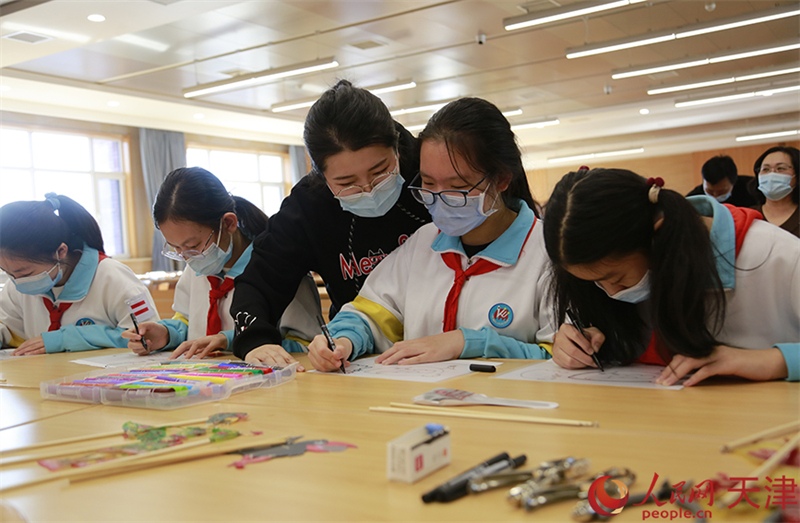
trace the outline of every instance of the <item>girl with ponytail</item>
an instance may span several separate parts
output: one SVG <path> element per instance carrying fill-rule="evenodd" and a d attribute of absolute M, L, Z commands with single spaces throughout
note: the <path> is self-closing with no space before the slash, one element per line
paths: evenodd
<path fill-rule="evenodd" d="M 250 260 L 253 239 L 268 228 L 268 218 L 258 207 L 243 198 L 230 195 L 218 178 L 208 171 L 198 167 L 176 169 L 169 174 L 160 188 L 153 207 L 154 222 L 166 239 L 162 254 L 172 259 L 186 262 L 186 267 L 176 286 L 173 307 L 175 314 L 172 319 L 140 324 L 138 334 L 132 330 L 123 334 L 128 340 L 128 347 L 139 355 L 162 349 L 174 349 L 173 359 L 183 354 L 188 358 L 196 356 L 201 358 L 218 351 L 230 351 L 234 332 L 234 321 L 229 311 L 234 293 L 234 281 Z M 297 291 L 296 298 L 282 316 L 281 331 L 284 349 L 290 352 L 303 352 L 302 341 L 311 339 L 318 328 L 314 318 L 321 310 L 318 292 L 312 278 L 308 276 Z"/>
<path fill-rule="evenodd" d="M 762 220 L 757 211 L 721 204 L 707 196 L 684 197 L 664 187 L 663 179 L 646 179 L 626 169 L 584 169 L 566 174 L 556 186 L 545 210 L 544 231 L 547 252 L 553 264 L 555 312 L 560 328 L 554 340 L 553 360 L 564 368 L 594 367 L 591 354 L 612 365 L 639 362 L 667 365 L 657 382 L 670 386 L 694 370 L 686 385 L 693 385 L 712 375 L 733 375 L 753 380 L 800 379 L 800 243 L 792 235 Z M 585 335 L 564 320 L 569 308 L 585 326 Z"/>
<path fill-rule="evenodd" d="M 157 318 L 155 306 L 148 290 L 128 267 L 106 256 L 99 224 L 82 206 L 67 196 L 48 193 L 44 201 L 19 201 L 10 203 L 0 208 L 0 268 L 11 278 L 0 293 L 0 341 L 3 347 L 16 347 L 13 355 L 28 355 L 126 346 L 120 334 L 132 325 L 130 314 L 134 311 L 139 319 Z"/>

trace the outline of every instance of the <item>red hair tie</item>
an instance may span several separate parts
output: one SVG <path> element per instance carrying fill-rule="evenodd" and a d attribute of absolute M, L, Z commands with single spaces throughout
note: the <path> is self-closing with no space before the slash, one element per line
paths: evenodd
<path fill-rule="evenodd" d="M 653 177 L 647 179 L 647 183 L 649 187 L 648 193 L 648 197 L 649 201 L 653 204 L 658 204 L 658 197 L 661 189 L 664 185 L 664 181 L 661 177 L 651 178 Z"/>
<path fill-rule="evenodd" d="M 579 167 L 578 171 L 588 171 L 591 169 L 588 166 L 584 165 L 583 165 Z"/>

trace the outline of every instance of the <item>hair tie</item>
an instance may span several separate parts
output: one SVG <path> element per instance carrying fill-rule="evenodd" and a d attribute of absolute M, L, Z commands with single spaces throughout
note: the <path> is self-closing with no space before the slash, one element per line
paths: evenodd
<path fill-rule="evenodd" d="M 584 165 L 583 165 L 579 167 L 578 171 L 588 171 L 591 169 L 588 166 Z"/>
<path fill-rule="evenodd" d="M 647 184 L 649 187 L 648 195 L 649 201 L 653 204 L 658 204 L 658 197 L 661 189 L 664 185 L 664 181 L 661 177 L 651 178 L 653 177 L 647 179 Z"/>
<path fill-rule="evenodd" d="M 60 207 L 60 202 L 58 198 L 56 193 L 51 192 L 45 194 L 45 200 L 51 204 L 54 210 L 54 211 L 58 211 Z"/>

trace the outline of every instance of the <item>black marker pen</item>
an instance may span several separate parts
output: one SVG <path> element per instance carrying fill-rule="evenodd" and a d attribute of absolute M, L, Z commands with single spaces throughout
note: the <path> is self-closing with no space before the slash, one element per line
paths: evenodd
<path fill-rule="evenodd" d="M 428 503 L 435 501 L 444 502 L 449 502 L 467 495 L 467 485 L 469 480 L 475 477 L 491 474 L 510 468 L 515 468 L 526 462 L 526 456 L 522 455 L 516 458 L 511 459 L 507 452 L 503 452 L 468 470 L 430 491 L 422 495 L 423 502 Z"/>

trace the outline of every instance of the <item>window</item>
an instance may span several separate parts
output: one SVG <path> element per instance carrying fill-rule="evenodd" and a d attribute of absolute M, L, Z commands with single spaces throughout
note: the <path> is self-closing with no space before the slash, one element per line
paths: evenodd
<path fill-rule="evenodd" d="M 187 148 L 187 166 L 198 166 L 206 169 L 218 177 L 229 192 L 236 196 L 240 196 L 250 201 L 270 216 L 278 211 L 286 190 L 285 174 L 286 168 L 286 158 L 280 154 L 213 149 L 204 147 L 194 146 Z"/>
<path fill-rule="evenodd" d="M 112 256 L 128 254 L 125 232 L 125 191 L 127 142 L 116 136 L 55 132 L 4 127 L 0 132 L 0 205 L 19 200 L 43 200 L 46 193 L 53 192 L 70 197 L 80 204 L 97 219 L 101 229 L 107 254 Z"/>

